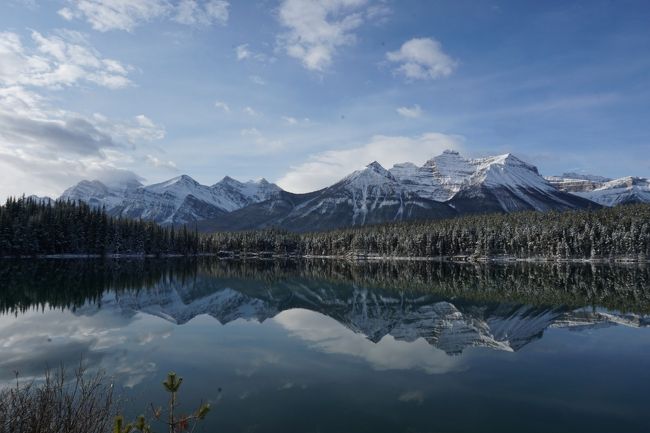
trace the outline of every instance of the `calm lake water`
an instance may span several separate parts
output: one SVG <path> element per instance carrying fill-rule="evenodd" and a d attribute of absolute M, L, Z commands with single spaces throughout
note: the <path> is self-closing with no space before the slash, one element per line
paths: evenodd
<path fill-rule="evenodd" d="M 316 261 L 295 263 L 168 259 L 131 261 L 55 260 L 0 262 L 0 381 L 7 383 L 18 369 L 23 377 L 39 376 L 47 366 L 78 364 L 81 356 L 90 369 L 100 368 L 112 375 L 128 400 L 127 410 L 134 415 L 144 411 L 150 402 L 160 403 L 166 398 L 160 383 L 171 369 L 185 377 L 180 400 L 191 408 L 202 399 L 212 401 L 214 409 L 200 431 L 241 432 L 650 432 L 650 268 L 641 266 L 569 265 L 480 265 L 418 262 L 356 264 Z"/>

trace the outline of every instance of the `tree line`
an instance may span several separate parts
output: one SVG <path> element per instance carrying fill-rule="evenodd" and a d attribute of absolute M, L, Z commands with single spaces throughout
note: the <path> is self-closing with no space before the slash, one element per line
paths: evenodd
<path fill-rule="evenodd" d="M 10 198 L 0 209 L 0 256 L 16 256 L 74 254 L 113 255 L 117 254 L 156 255 L 174 254 L 189 255 L 197 254 L 298 256 L 395 257 L 486 259 L 504 257 L 555 260 L 621 259 L 647 261 L 650 256 L 650 204 L 629 205 L 595 210 L 560 212 L 522 212 L 507 214 L 481 214 L 447 219 L 392 223 L 309 233 L 294 233 L 279 229 L 201 234 L 186 227 L 163 227 L 153 222 L 109 216 L 102 208 L 94 208 L 83 203 L 66 201 L 48 202 L 30 198 Z"/>
<path fill-rule="evenodd" d="M 140 254 L 152 255 L 169 254 L 189 255 L 198 253 L 199 243 L 199 235 L 186 227 L 177 228 L 165 228 L 153 222 L 112 217 L 100 208 L 94 208 L 82 202 L 62 201 L 54 202 L 22 197 L 23 198 L 9 198 L 4 205 L 0 207 L 0 256 L 19 256 L 81 254 L 87 255 Z"/>
<path fill-rule="evenodd" d="M 575 259 L 624 259 L 646 261 L 650 256 L 650 203 L 592 210 L 560 212 L 520 212 L 508 214 L 479 214 L 455 218 L 354 227 L 324 232 L 294 233 L 273 229 L 255 231 L 215 233 L 202 238 L 200 250 L 223 254 L 227 252 L 245 253 L 268 252 L 278 255 L 300 255 L 317 256 L 459 258 L 479 259 L 502 257 L 547 259 L 552 260 Z"/>

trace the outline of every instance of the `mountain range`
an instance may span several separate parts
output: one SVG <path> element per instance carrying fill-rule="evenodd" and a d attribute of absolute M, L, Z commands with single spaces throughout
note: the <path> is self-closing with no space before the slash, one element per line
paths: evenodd
<path fill-rule="evenodd" d="M 561 176 L 543 177 L 536 168 L 511 154 L 468 160 L 456 151 L 448 150 L 419 166 L 412 163 L 400 163 L 387 170 L 376 161 L 352 173 L 330 186 L 317 191 L 301 194 L 288 192 L 265 180 L 241 182 L 227 176 L 212 186 L 201 185 L 186 174 L 161 183 L 146 186 L 136 181 L 111 185 L 97 181 L 82 181 L 66 190 L 60 199 L 82 201 L 97 207 L 104 207 L 110 215 L 131 218 L 152 220 L 164 225 L 194 224 L 202 231 L 237 230 L 279 227 L 294 231 L 309 231 L 403 220 L 442 218 L 477 212 L 511 212 L 523 210 L 542 211 L 580 209 L 650 201 L 650 181 L 644 178 L 630 177 L 615 179 L 569 173 Z"/>
<path fill-rule="evenodd" d="M 258 322 L 273 318 L 284 311 L 297 308 L 309 310 L 332 318 L 355 333 L 359 333 L 376 343 L 389 334 L 397 340 L 411 342 L 421 338 L 450 355 L 459 354 L 469 347 L 483 347 L 503 351 L 516 351 L 533 341 L 541 338 L 547 328 L 558 327 L 576 330 L 618 325 L 637 327 L 650 327 L 650 318 L 644 315 L 612 312 L 590 308 L 545 307 L 506 303 L 480 303 L 461 300 L 443 300 L 433 295 L 381 292 L 358 287 L 347 291 L 335 284 L 311 284 L 305 280 L 294 281 L 286 280 L 276 290 L 251 288 L 250 284 L 238 285 L 236 278 L 221 283 L 217 280 L 199 276 L 190 283 L 181 284 L 173 280 L 159 284 L 154 288 L 134 292 L 106 293 L 101 301 L 102 309 L 114 305 L 126 312 L 141 312 L 157 316 L 176 324 L 183 324 L 200 315 L 209 315 L 224 324 L 240 319 Z"/>

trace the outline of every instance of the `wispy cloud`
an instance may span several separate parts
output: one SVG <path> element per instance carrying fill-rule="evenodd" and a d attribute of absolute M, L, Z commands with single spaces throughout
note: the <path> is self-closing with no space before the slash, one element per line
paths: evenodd
<path fill-rule="evenodd" d="M 261 77 L 258 75 L 253 75 L 249 76 L 250 81 L 254 83 L 255 84 L 262 86 L 266 85 L 266 81 Z"/>
<path fill-rule="evenodd" d="M 271 60 L 266 54 L 259 52 L 254 51 L 250 48 L 249 44 L 242 44 L 235 47 L 235 51 L 236 55 L 238 61 L 251 60 L 256 60 L 261 62 L 265 62 Z"/>
<path fill-rule="evenodd" d="M 258 153 L 262 153 L 266 154 L 270 153 L 274 153 L 285 148 L 285 143 L 281 140 L 269 138 L 253 126 L 252 128 L 248 128 L 240 130 L 240 135 L 247 141 L 250 148 L 248 150 Z"/>
<path fill-rule="evenodd" d="M 423 111 L 419 105 L 416 104 L 411 107 L 399 107 L 395 110 L 399 113 L 398 114 L 404 117 L 411 118 L 418 118 L 422 116 L 423 112 Z"/>
<path fill-rule="evenodd" d="M 59 15 L 67 20 L 82 19 L 86 21 L 96 30 L 103 32 L 113 30 L 133 31 L 137 26 L 155 19 L 170 19 L 181 24 L 204 26 L 227 23 L 229 16 L 229 2 L 222 0 L 182 0 L 176 1 L 166 0 L 67 0 L 68 5 L 58 11 Z"/>
<path fill-rule="evenodd" d="M 281 116 L 281 118 L 286 124 L 291 125 L 307 124 L 311 122 L 309 118 L 304 118 L 300 119 L 292 116 Z"/>
<path fill-rule="evenodd" d="M 229 106 L 226 102 L 220 101 L 216 100 L 218 101 L 215 101 L 215 107 L 222 110 L 227 113 L 231 113 L 229 112 L 231 111 Z"/>
<path fill-rule="evenodd" d="M 229 16 L 229 2 L 218 0 L 210 0 L 202 2 L 194 0 L 181 0 L 176 8 L 173 20 L 179 23 L 187 25 L 193 25 L 208 26 L 216 23 L 223 25 L 227 23 Z"/>
<path fill-rule="evenodd" d="M 18 34 L 9 32 L 0 33 L 0 85 L 9 86 L 17 85 L 59 88 L 73 85 L 82 82 L 88 82 L 110 88 L 122 88 L 132 83 L 127 76 L 131 68 L 114 59 L 106 58 L 90 46 L 83 34 L 70 31 L 63 31 L 47 36 L 32 30 L 31 37 L 32 46 L 26 47 Z"/>
<path fill-rule="evenodd" d="M 149 165 L 155 168 L 164 168 L 168 169 L 172 171 L 177 171 L 177 166 L 173 161 L 167 160 L 163 160 L 156 156 L 150 154 L 146 154 L 145 160 Z"/>
<path fill-rule="evenodd" d="M 401 65 L 395 70 L 409 79 L 415 79 L 424 80 L 441 78 L 449 75 L 457 68 L 457 62 L 444 52 L 441 45 L 437 40 L 429 38 L 414 38 L 404 43 L 399 50 L 386 53 L 387 60 Z"/>

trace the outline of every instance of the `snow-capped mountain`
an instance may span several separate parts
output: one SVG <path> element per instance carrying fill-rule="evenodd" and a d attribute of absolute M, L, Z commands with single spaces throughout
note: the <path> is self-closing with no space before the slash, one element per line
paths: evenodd
<path fill-rule="evenodd" d="M 447 150 L 441 155 L 433 158 L 420 167 L 408 163 L 395 165 L 390 171 L 415 194 L 438 201 L 446 201 L 459 212 L 536 210 L 543 211 L 554 209 L 568 209 L 589 207 L 590 203 L 585 200 L 581 200 L 558 190 L 539 174 L 537 168 L 509 154 L 477 159 L 465 159 L 457 151 Z"/>
<path fill-rule="evenodd" d="M 213 186 L 204 186 L 185 174 L 164 182 L 147 186 L 132 183 L 125 185 L 109 186 L 99 181 L 83 181 L 65 191 L 61 197 L 62 199 L 84 201 L 92 206 L 105 207 L 109 214 L 128 218 L 152 220 L 162 224 L 184 224 L 214 218 L 253 203 L 270 199 L 282 189 L 264 180 L 243 183 L 227 177 Z"/>
<path fill-rule="evenodd" d="M 509 212 L 525 210 L 545 211 L 592 208 L 634 202 L 650 202 L 650 182 L 643 178 L 626 178 L 611 180 L 603 177 L 568 173 L 562 176 L 543 178 L 535 167 L 510 154 L 468 160 L 455 151 L 448 150 L 419 166 L 409 162 L 396 164 L 388 170 L 375 161 L 326 188 L 305 194 L 290 193 L 265 180 L 240 182 L 228 176 L 211 186 L 202 185 L 185 175 L 154 185 L 144 186 L 136 182 L 110 186 L 98 181 L 83 181 L 64 192 L 62 199 L 81 200 L 95 206 L 104 206 L 111 215 L 148 219 L 164 224 L 197 224 L 202 231 L 255 229 L 269 227 L 280 227 L 294 231 L 309 231 L 404 220 L 441 218 L 480 212 Z"/>
<path fill-rule="evenodd" d="M 215 230 L 250 229 L 277 226 L 296 231 L 324 230 L 338 227 L 371 224 L 412 219 L 438 218 L 455 216 L 456 212 L 447 204 L 424 198 L 413 192 L 403 184 L 390 172 L 375 161 L 361 170 L 355 171 L 330 187 L 307 194 L 280 194 L 271 200 L 248 206 L 212 221 L 202 223 L 198 226 L 206 231 Z"/>
<path fill-rule="evenodd" d="M 242 208 L 251 204 L 265 201 L 277 196 L 281 190 L 277 185 L 268 182 L 264 177 L 258 181 L 254 181 L 240 182 L 226 175 L 223 179 L 212 186 L 212 190 L 216 192 L 222 199 L 222 203 L 220 207 L 228 211 L 231 211 Z"/>
<path fill-rule="evenodd" d="M 312 198 L 298 205 L 282 220 L 287 225 L 308 229 L 312 226 L 320 228 L 327 228 L 345 225 L 360 225 L 419 218 L 431 218 L 453 216 L 454 212 L 446 205 L 422 197 L 412 192 L 397 180 L 395 176 L 375 161 L 363 169 L 354 172 L 335 184 L 321 191 Z"/>
<path fill-rule="evenodd" d="M 604 206 L 613 206 L 622 204 L 641 203 L 650 203 L 650 179 L 630 176 L 616 179 L 610 179 L 598 176 L 584 175 L 578 175 L 574 173 L 567 173 L 561 176 L 555 176 L 547 178 L 556 188 L 590 200 Z"/>
<path fill-rule="evenodd" d="M 410 190 L 423 197 L 442 202 L 450 199 L 464 186 L 468 184 L 475 170 L 470 161 L 463 158 L 458 152 L 447 150 L 441 154 L 427 161 L 421 168 L 409 162 L 394 165 L 389 171 Z"/>
<path fill-rule="evenodd" d="M 650 327 L 650 318 L 636 314 L 622 314 L 590 309 L 542 308 L 523 305 L 502 304 L 488 305 L 440 300 L 433 297 L 406 293 L 392 294 L 360 288 L 342 291 L 338 287 L 326 285 L 289 284 L 281 290 L 252 290 L 244 287 L 234 288 L 224 283 L 208 290 L 196 288 L 206 285 L 207 281 L 200 278 L 192 283 L 193 287 L 168 281 L 150 290 L 106 295 L 102 301 L 104 307 L 112 304 L 130 312 L 138 311 L 157 316 L 176 324 L 183 324 L 202 314 L 210 315 L 223 324 L 239 319 L 261 322 L 274 317 L 282 311 L 298 308 L 307 309 L 329 316 L 356 333 L 362 334 L 375 343 L 388 334 L 398 340 L 411 342 L 420 338 L 449 354 L 459 354 L 469 347 L 483 347 L 505 351 L 515 351 L 543 336 L 544 331 L 550 327 L 580 329 L 619 325 L 635 327 Z"/>

